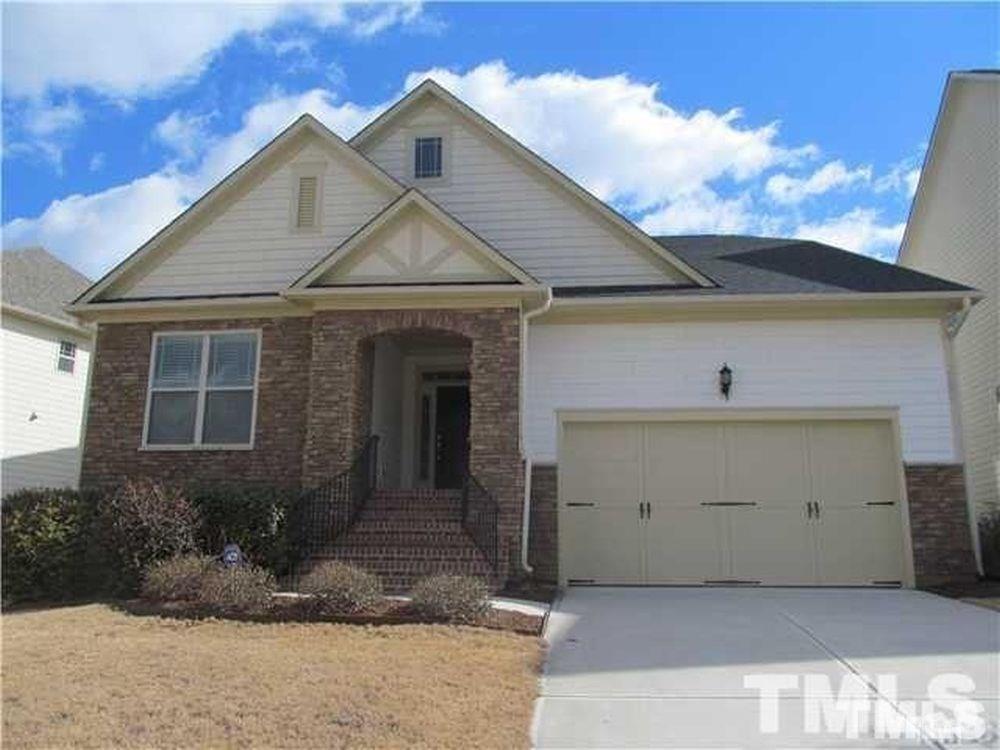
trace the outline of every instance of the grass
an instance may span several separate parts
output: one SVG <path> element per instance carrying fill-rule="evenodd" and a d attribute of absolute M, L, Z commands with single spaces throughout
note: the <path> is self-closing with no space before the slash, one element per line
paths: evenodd
<path fill-rule="evenodd" d="M 434 625 L 366 627 L 320 623 L 261 624 L 217 620 L 191 621 L 129 615 L 106 606 L 97 604 L 3 615 L 2 622 L 3 743 L 5 748 L 191 747 L 342 748 L 352 747 L 509 748 L 526 747 L 542 649 L 538 639 L 504 632 Z"/>

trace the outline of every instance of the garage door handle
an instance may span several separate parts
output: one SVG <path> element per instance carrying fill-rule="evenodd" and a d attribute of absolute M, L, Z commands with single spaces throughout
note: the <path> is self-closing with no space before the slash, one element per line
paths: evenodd
<path fill-rule="evenodd" d="M 895 505 L 895 501 L 870 501 L 865 503 L 868 506 L 891 506 Z"/>
<path fill-rule="evenodd" d="M 646 517 L 647 519 L 651 518 L 651 504 L 647 500 L 646 505 Z"/>
<path fill-rule="evenodd" d="M 591 502 L 566 502 L 567 507 L 594 507 L 595 503 Z"/>
<path fill-rule="evenodd" d="M 721 501 L 717 502 L 705 502 L 699 503 L 703 506 L 710 507 L 728 507 L 751 506 L 756 506 L 758 502 L 752 501 L 748 502 L 728 501 Z"/>

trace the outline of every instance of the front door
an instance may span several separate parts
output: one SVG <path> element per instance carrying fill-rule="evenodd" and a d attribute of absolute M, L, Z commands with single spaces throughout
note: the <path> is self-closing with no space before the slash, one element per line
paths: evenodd
<path fill-rule="evenodd" d="M 449 384 L 436 386 L 434 445 L 434 484 L 436 488 L 459 488 L 464 478 L 468 457 L 469 417 L 470 409 L 469 386 L 465 384 Z"/>

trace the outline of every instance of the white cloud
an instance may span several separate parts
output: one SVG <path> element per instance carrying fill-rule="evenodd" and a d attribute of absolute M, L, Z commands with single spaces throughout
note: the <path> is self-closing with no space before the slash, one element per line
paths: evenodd
<path fill-rule="evenodd" d="M 814 223 L 800 223 L 794 232 L 794 236 L 806 239 L 811 239 L 855 252 L 874 256 L 888 261 L 894 258 L 905 227 L 905 223 L 885 224 L 880 223 L 881 214 L 878 209 L 857 207 L 844 214 Z"/>
<path fill-rule="evenodd" d="M 752 212 L 750 196 L 745 193 L 733 199 L 722 199 L 712 190 L 707 188 L 688 194 L 645 215 L 638 223 L 643 230 L 653 235 L 664 234 L 736 233 L 755 231 L 758 221 Z"/>
<path fill-rule="evenodd" d="M 809 197 L 820 195 L 836 189 L 843 189 L 853 185 L 870 183 L 872 176 L 871 166 L 863 166 L 852 170 L 847 168 L 841 159 L 827 163 L 805 178 L 794 177 L 784 173 L 773 175 L 766 181 L 765 190 L 770 198 L 779 203 L 790 205 L 800 203 Z"/>
<path fill-rule="evenodd" d="M 91 157 L 88 166 L 90 172 L 97 172 L 102 170 L 106 162 L 106 156 L 104 152 L 96 152 Z"/>
<path fill-rule="evenodd" d="M 921 170 L 914 159 L 905 159 L 891 166 L 888 172 L 875 180 L 873 187 L 876 193 L 892 191 L 900 193 L 907 199 L 912 199 L 915 194 L 919 181 Z"/>
<path fill-rule="evenodd" d="M 12 3 L 4 5 L 2 38 L 5 93 L 18 97 L 40 97 L 52 90 L 84 87 L 114 98 L 128 99 L 156 93 L 183 80 L 196 78 L 212 60 L 215 54 L 240 34 L 259 34 L 282 22 L 304 21 L 320 28 L 339 28 L 358 36 L 370 36 L 397 24 L 411 23 L 420 16 L 419 2 L 388 3 L 366 6 L 333 3 L 294 5 L 287 3 L 233 3 L 219 2 L 158 4 L 154 6 L 141 3 Z"/>
<path fill-rule="evenodd" d="M 183 161 L 190 161 L 205 151 L 212 141 L 212 137 L 208 126 L 217 113 L 197 114 L 174 111 L 168 117 L 157 124 L 153 133 L 155 139 L 170 149 Z"/>
<path fill-rule="evenodd" d="M 773 122 L 757 127 L 742 125 L 742 112 L 736 108 L 722 113 L 706 110 L 684 113 L 663 102 L 657 86 L 637 82 L 624 75 L 591 78 L 570 72 L 547 73 L 534 77 L 517 77 L 501 62 L 490 62 L 461 74 L 439 68 L 411 74 L 406 81 L 407 90 L 430 76 L 527 145 L 564 170 L 601 198 L 641 212 L 698 191 L 711 181 L 726 177 L 741 181 L 755 177 L 771 167 L 795 163 L 815 153 L 814 145 L 791 148 L 777 144 L 778 126 Z"/>

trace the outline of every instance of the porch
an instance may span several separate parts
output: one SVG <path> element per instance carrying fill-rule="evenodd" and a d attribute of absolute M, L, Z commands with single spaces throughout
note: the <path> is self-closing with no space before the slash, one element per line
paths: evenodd
<path fill-rule="evenodd" d="M 465 310 L 343 311 L 314 317 L 307 442 L 303 470 L 305 520 L 301 552 L 308 566 L 322 559 L 340 559 L 378 573 L 389 590 L 405 590 L 424 574 L 451 573 L 483 577 L 494 587 L 503 586 L 517 557 L 523 472 L 518 443 L 519 326 L 516 309 Z"/>

